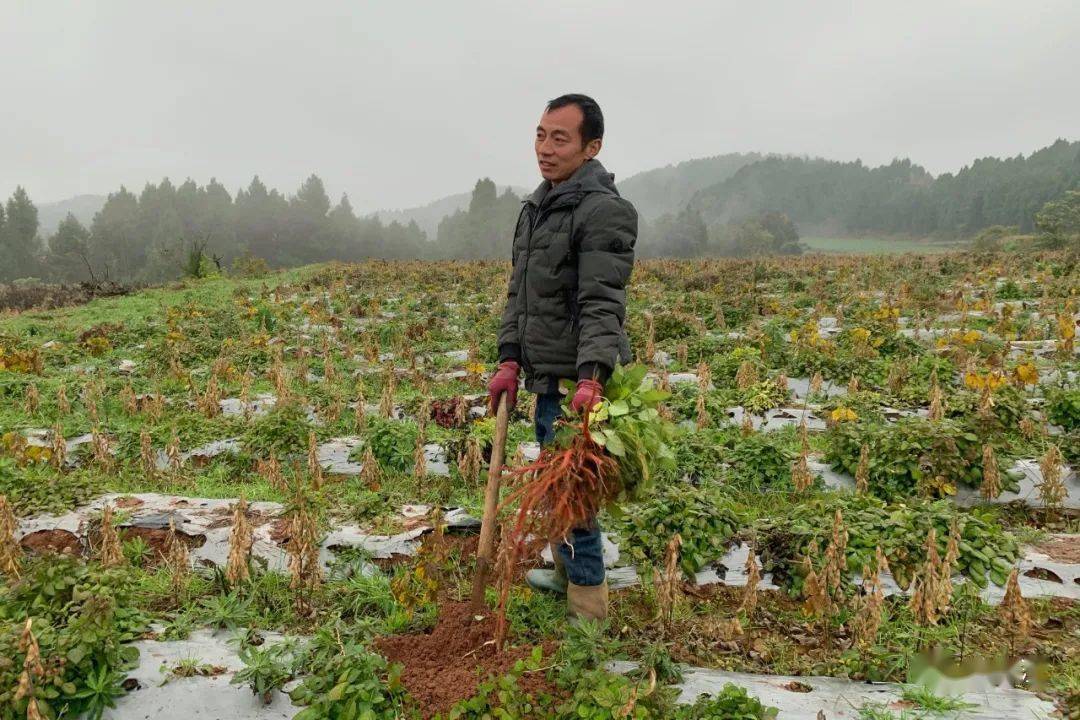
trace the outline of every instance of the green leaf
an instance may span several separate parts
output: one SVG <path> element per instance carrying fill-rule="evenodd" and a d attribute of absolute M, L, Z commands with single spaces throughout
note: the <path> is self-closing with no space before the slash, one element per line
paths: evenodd
<path fill-rule="evenodd" d="M 348 686 L 348 682 L 339 682 L 327 695 L 327 699 L 331 701 L 339 701 L 343 696 L 345 691 Z"/>
<path fill-rule="evenodd" d="M 605 446 L 606 450 L 617 457 L 624 457 L 626 453 L 626 449 L 622 441 L 616 432 L 610 429 L 605 429 L 603 432 L 606 442 Z"/>
<path fill-rule="evenodd" d="M 643 364 L 636 364 L 625 368 L 625 384 L 631 388 L 637 388 L 645 377 L 647 373 L 647 367 Z"/>
<path fill-rule="evenodd" d="M 666 399 L 670 396 L 670 393 L 659 389 L 649 389 L 637 394 L 643 404 L 650 405 L 654 405 Z"/>

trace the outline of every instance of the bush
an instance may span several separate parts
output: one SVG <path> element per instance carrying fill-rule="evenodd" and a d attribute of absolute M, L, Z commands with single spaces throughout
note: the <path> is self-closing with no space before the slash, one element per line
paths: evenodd
<path fill-rule="evenodd" d="M 1061 427 L 1067 432 L 1080 429 L 1080 389 L 1076 388 L 1069 389 L 1058 389 L 1047 394 L 1046 417 L 1052 423 Z"/>
<path fill-rule="evenodd" d="M 487 720 L 495 718 L 517 718 L 550 717 L 552 712 L 552 698 L 545 696 L 535 697 L 522 690 L 519 681 L 526 672 L 536 672 L 540 670 L 541 650 L 538 646 L 527 660 L 518 660 L 508 674 L 498 677 L 492 677 L 481 682 L 475 695 L 471 698 L 458 702 L 447 715 L 447 720 Z"/>
<path fill-rule="evenodd" d="M 931 527 L 936 533 L 939 555 L 944 558 L 951 527 L 955 522 L 959 534 L 957 571 L 967 575 L 980 587 L 986 587 L 988 575 L 996 584 L 1004 585 L 1008 575 L 1019 556 L 1019 544 L 1013 536 L 1003 530 L 990 514 L 977 510 L 967 513 L 946 500 L 929 501 L 919 500 L 890 504 L 873 497 L 836 494 L 797 505 L 788 516 L 768 522 L 762 528 L 760 545 L 764 571 L 773 573 L 774 582 L 788 581 L 793 595 L 801 594 L 802 579 L 802 561 L 812 540 L 818 544 L 819 552 L 824 552 L 832 532 L 831 517 L 840 509 L 849 537 L 846 552 L 846 567 L 849 572 L 860 572 L 863 567 L 874 567 L 876 547 L 881 546 L 894 577 L 901 587 L 908 587 L 917 567 L 926 561 L 925 543 Z M 820 558 L 810 558 L 817 564 Z"/>
<path fill-rule="evenodd" d="M 793 453 L 786 448 L 780 438 L 773 434 L 759 432 L 746 437 L 736 436 L 730 441 L 731 449 L 725 454 L 730 467 L 731 479 L 738 484 L 755 488 L 775 488 L 781 486 L 786 489 L 790 487 L 791 471 L 791 463 L 794 458 Z"/>
<path fill-rule="evenodd" d="M 366 440 L 380 466 L 385 470 L 401 472 L 408 472 L 413 468 L 415 447 L 419 431 L 416 423 L 410 420 L 390 420 L 373 418 L 368 421 Z"/>
<path fill-rule="evenodd" d="M 372 720 L 401 718 L 405 694 L 400 679 L 401 665 L 391 665 L 385 658 L 367 648 L 367 638 L 360 628 L 336 624 L 322 627 L 302 651 L 295 666 L 297 674 L 307 677 L 288 694 L 293 703 L 306 708 L 295 716 L 297 720 L 345 720 L 349 718 L 364 718 Z"/>
<path fill-rule="evenodd" d="M 954 420 L 931 421 L 919 418 L 904 418 L 893 424 L 883 425 L 866 422 L 846 422 L 835 425 L 828 433 L 825 459 L 835 468 L 854 475 L 857 470 L 861 447 L 864 443 L 869 447 L 869 491 L 886 499 L 910 497 L 917 494 L 938 497 L 955 494 L 958 483 L 977 488 L 982 482 L 982 443 L 977 435 L 963 428 Z"/>
<path fill-rule="evenodd" d="M 292 454 L 306 452 L 309 434 L 313 428 L 306 411 L 298 402 L 279 402 L 265 415 L 253 421 L 242 438 L 245 451 L 256 457 L 266 458 L 273 452 L 280 458 Z"/>
<path fill-rule="evenodd" d="M 706 483 L 719 480 L 725 472 L 722 465 L 726 456 L 725 443 L 730 432 L 704 429 L 696 432 L 683 433 L 674 441 L 673 448 L 676 458 L 676 467 L 678 472 L 695 484 Z"/>
<path fill-rule="evenodd" d="M 20 641 L 26 619 L 33 618 L 33 633 L 39 646 L 46 675 L 35 680 L 34 695 L 45 717 L 77 717 L 83 715 L 95 720 L 123 693 L 124 670 L 133 666 L 139 651 L 128 643 L 149 628 L 148 618 L 135 607 L 134 582 L 130 568 L 105 569 L 68 556 L 49 556 L 31 565 L 0 599 L 0 650 L 5 661 L 0 667 L 0 717 L 26 716 L 27 699 L 15 700 L 13 694 L 27 654 Z"/>
<path fill-rule="evenodd" d="M 636 562 L 660 566 L 664 563 L 666 547 L 674 534 L 679 533 L 683 542 L 680 558 L 682 569 L 689 575 L 693 575 L 709 562 L 719 559 L 725 552 L 728 540 L 738 531 L 739 521 L 733 510 L 726 506 L 718 495 L 703 488 L 680 482 L 675 482 L 659 488 L 646 501 L 627 507 L 614 526 L 621 539 L 620 548 Z"/>
<path fill-rule="evenodd" d="M 1008 385 L 993 391 L 993 405 L 987 415 L 979 411 L 979 393 L 967 390 L 959 391 L 949 397 L 945 403 L 947 417 L 955 418 L 965 426 L 983 437 L 1017 433 L 1021 419 L 1029 415 L 1029 406 L 1023 393 L 1016 387 Z"/>
<path fill-rule="evenodd" d="M 249 253 L 238 257 L 233 260 L 231 267 L 232 273 L 237 276 L 245 278 L 260 278 L 269 274 L 269 267 L 266 261 L 262 258 Z"/>

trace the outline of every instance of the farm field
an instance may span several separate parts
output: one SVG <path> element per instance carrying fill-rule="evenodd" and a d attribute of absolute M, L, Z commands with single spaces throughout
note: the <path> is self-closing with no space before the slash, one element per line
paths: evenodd
<path fill-rule="evenodd" d="M 612 595 L 607 625 L 567 623 L 562 599 L 529 590 L 520 576 L 547 561 L 539 554 L 507 555 L 481 610 L 468 605 L 493 428 L 484 387 L 496 363 L 496 337 L 509 263 L 379 262 L 311 266 L 257 277 L 211 277 L 55 310 L 0 314 L 0 718 L 44 717 L 423 718 L 1011 718 L 1080 711 L 1080 372 L 1080 272 L 1065 254 L 890 253 L 748 260 L 644 261 L 635 266 L 626 323 L 637 364 L 618 373 L 596 423 L 608 455 L 629 464 L 616 418 L 630 415 L 665 436 L 664 461 L 645 469 L 632 498 L 601 514 Z M 544 457 L 534 439 L 531 393 L 521 392 L 505 448 L 511 469 Z M 841 240 L 808 240 L 814 249 L 844 252 Z M 506 644 L 491 642 L 505 619 Z"/>
<path fill-rule="evenodd" d="M 937 242 L 925 240 L 902 238 L 862 238 L 840 237 L 805 237 L 800 240 L 811 252 L 869 254 L 892 253 L 934 253 L 959 250 L 959 243 Z"/>

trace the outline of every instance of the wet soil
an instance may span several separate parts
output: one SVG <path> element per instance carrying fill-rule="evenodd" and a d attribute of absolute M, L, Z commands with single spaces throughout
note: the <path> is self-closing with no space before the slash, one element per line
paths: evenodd
<path fill-rule="evenodd" d="M 1050 538 L 1044 542 L 1034 546 L 1038 551 L 1059 562 L 1068 563 L 1080 563 L 1080 535 L 1058 535 Z"/>
<path fill-rule="evenodd" d="M 20 539 L 20 546 L 29 553 L 42 553 L 46 552 L 71 554 L 77 556 L 83 555 L 84 549 L 80 540 L 75 534 L 64 530 L 41 530 L 29 534 Z"/>
<path fill-rule="evenodd" d="M 532 650 L 531 646 L 510 647 L 499 653 L 492 644 L 496 622 L 492 614 L 474 615 L 468 602 L 444 602 L 440 607 L 439 619 L 434 629 L 427 634 L 384 637 L 376 640 L 377 649 L 390 661 L 404 665 L 401 680 L 407 691 L 417 702 L 425 719 L 448 712 L 457 702 L 474 696 L 480 683 L 485 677 L 503 675 L 509 672 L 518 660 L 528 657 Z M 549 683 L 542 672 L 523 675 L 519 683 L 525 693 L 556 695 L 556 688 Z M 544 646 L 545 657 L 554 652 L 554 646 Z"/>

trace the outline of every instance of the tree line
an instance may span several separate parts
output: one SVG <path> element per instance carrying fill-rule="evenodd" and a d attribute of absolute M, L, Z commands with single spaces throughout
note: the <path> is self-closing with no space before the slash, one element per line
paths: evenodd
<path fill-rule="evenodd" d="M 652 222 L 639 214 L 639 232 L 637 254 L 642 257 L 746 256 L 772 254 L 798 254 L 802 252 L 797 228 L 790 218 L 781 212 L 764 211 L 739 221 L 708 229 L 697 210 L 688 207 L 677 213 L 663 215 Z M 498 195 L 494 181 L 484 178 L 476 183 L 468 207 L 444 218 L 438 228 L 437 238 L 430 257 L 469 259 L 508 259 L 510 255 L 510 242 L 522 199 L 509 190 Z"/>
<path fill-rule="evenodd" d="M 54 281 L 158 282 L 196 271 L 208 260 L 223 267 L 241 260 L 258 259 L 275 268 L 330 260 L 393 259 L 507 259 L 521 199 L 510 190 L 500 193 L 488 177 L 476 182 L 468 207 L 443 218 L 432 240 L 415 223 L 381 222 L 376 215 L 357 217 L 346 195 L 333 205 L 321 180 L 313 174 L 290 196 L 266 187 L 257 176 L 234 196 L 214 179 L 202 187 L 189 179 L 177 187 L 167 179 L 147 186 L 137 195 L 122 187 L 111 195 L 87 228 L 70 214 L 50 237 L 40 238 L 37 208 L 20 186 L 0 209 L 0 282 L 26 277 Z M 906 159 L 880 167 L 796 157 L 725 156 L 667 168 L 637 185 L 638 194 L 663 178 L 684 188 L 702 185 L 701 172 L 714 171 L 727 178 L 695 192 L 682 208 L 651 219 L 640 217 L 638 250 L 640 257 L 670 256 L 798 254 L 800 229 L 832 234 L 981 237 L 992 245 L 996 238 L 1039 231 L 1044 242 L 1067 246 L 1075 245 L 1080 183 L 1080 143 L 1061 140 L 1026 157 L 980 159 L 958 172 L 935 176 Z M 696 173 L 679 181 L 676 174 Z"/>
<path fill-rule="evenodd" d="M 1037 231 L 1036 216 L 1045 204 L 1064 195 L 1066 191 L 1080 187 L 1080 142 L 1058 141 L 1025 157 L 978 159 L 955 174 L 947 172 L 936 177 L 907 159 L 871 169 L 858 161 L 848 163 L 795 157 L 771 157 L 743 166 L 729 178 L 695 194 L 688 204 L 709 226 L 749 217 L 764 211 L 777 211 L 788 215 L 801 229 L 824 233 L 960 237 L 970 237 L 993 225 L 1014 226 L 1023 234 Z"/>
<path fill-rule="evenodd" d="M 858 161 L 848 163 L 794 157 L 738 155 L 717 156 L 706 163 L 687 163 L 635 176 L 625 183 L 632 191 L 640 212 L 638 254 L 642 257 L 746 256 L 801 253 L 800 232 L 854 235 L 972 238 L 988 231 L 994 238 L 1038 234 L 1041 247 L 1073 247 L 1076 243 L 1076 230 L 1070 230 L 1077 194 L 1068 191 L 1080 187 L 1080 143 L 1061 140 L 1026 157 L 979 159 L 958 172 L 934 176 L 908 159 L 871 169 Z M 469 208 L 445 219 L 439 228 L 437 245 L 446 257 L 508 257 L 509 234 L 521 205 L 510 191 L 498 196 L 490 179 L 477 182 Z M 650 219 L 640 208 L 660 206 L 667 194 L 651 205 L 641 200 L 661 179 L 676 188 L 700 184 L 703 167 L 727 178 L 692 194 L 680 209 Z"/>
<path fill-rule="evenodd" d="M 40 238 L 37 210 L 23 188 L 17 188 L 0 212 L 0 280 L 27 278 L 66 282 L 86 281 L 159 282 L 192 272 L 192 258 L 205 258 L 224 268 L 240 259 L 256 258 L 276 268 L 337 259 L 349 261 L 370 258 L 415 258 L 425 253 L 428 242 L 417 224 L 383 223 L 375 216 L 357 217 L 346 195 L 332 205 L 321 180 L 312 174 L 291 197 L 269 188 L 257 177 L 233 196 L 215 179 L 201 187 L 190 179 L 177 187 L 167 179 L 148 185 L 137 195 L 124 188 L 110 195 L 88 228 L 70 213 L 50 237 Z"/>
<path fill-rule="evenodd" d="M 49 238 L 39 238 L 37 210 L 21 186 L 0 209 L 0 253 L 9 260 L 0 267 L 0 281 L 27 278 L 61 282 L 104 281 L 153 283 L 203 272 L 200 263 L 212 262 L 222 267 L 257 258 L 271 267 L 286 267 L 330 260 L 395 259 L 508 259 L 514 227 L 522 199 L 508 189 L 500 194 L 491 178 L 477 181 L 467 207 L 443 218 L 432 243 L 415 222 L 383 224 L 376 216 L 356 217 L 346 196 L 332 207 L 321 180 L 313 175 L 290 197 L 268 188 L 256 177 L 233 197 L 214 179 L 202 187 L 189 180 L 177 187 L 168 180 L 146 186 L 138 196 L 124 188 L 110 195 L 88 228 L 70 213 Z M 697 211 L 687 206 L 682 212 L 662 216 L 654 221 L 640 219 L 638 251 L 642 257 L 671 256 L 790 254 L 801 252 L 796 225 L 783 213 L 766 211 L 744 220 L 708 229 Z"/>

